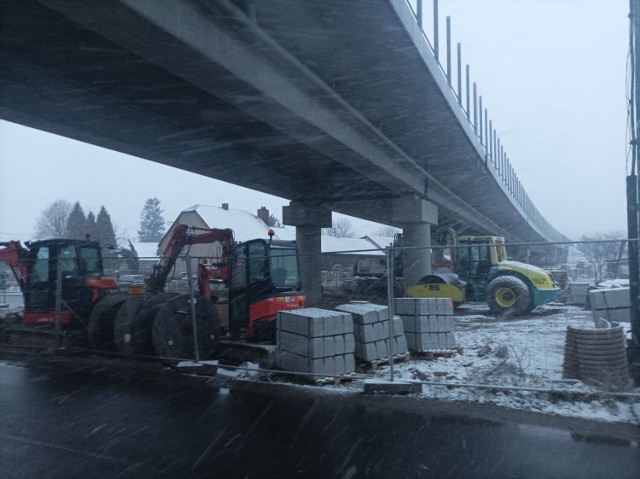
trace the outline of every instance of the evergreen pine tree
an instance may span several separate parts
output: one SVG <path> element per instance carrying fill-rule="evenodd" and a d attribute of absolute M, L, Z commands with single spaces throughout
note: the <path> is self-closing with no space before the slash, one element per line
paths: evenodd
<path fill-rule="evenodd" d="M 111 218 L 104 206 L 101 207 L 96 219 L 95 235 L 92 239 L 99 241 L 103 247 L 110 245 L 116 248 L 117 244 L 117 241 L 114 228 L 111 221 Z"/>
<path fill-rule="evenodd" d="M 93 212 L 91 210 L 87 215 L 86 222 L 85 231 L 92 234 L 92 235 L 95 234 L 96 228 L 96 218 Z"/>
<path fill-rule="evenodd" d="M 70 239 L 83 239 L 86 229 L 86 225 L 87 221 L 85 215 L 81 206 L 79 202 L 76 202 L 73 207 L 66 223 L 65 236 Z"/>
<path fill-rule="evenodd" d="M 281 227 L 281 224 L 278 218 L 272 214 L 270 214 L 269 217 L 267 224 L 268 226 L 273 227 Z"/>
<path fill-rule="evenodd" d="M 140 228 L 138 232 L 139 240 L 142 242 L 159 242 L 163 237 L 165 221 L 162 215 L 163 211 L 160 207 L 160 200 L 157 198 L 151 198 L 146 200 L 141 215 Z"/>

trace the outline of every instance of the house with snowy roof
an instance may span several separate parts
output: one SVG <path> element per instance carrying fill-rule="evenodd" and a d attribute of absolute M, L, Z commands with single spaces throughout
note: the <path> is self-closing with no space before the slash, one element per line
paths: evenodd
<path fill-rule="evenodd" d="M 202 204 L 192 206 L 182 211 L 165 234 L 158 245 L 158 252 L 160 256 L 166 248 L 171 234 L 177 225 L 184 224 L 198 228 L 210 229 L 215 228 L 224 229 L 228 228 L 233 230 L 235 241 L 242 242 L 258 238 L 269 239 L 268 231 L 273 229 L 274 233 L 273 239 L 280 240 L 295 240 L 295 228 L 287 226 L 283 227 L 269 227 L 267 223 L 269 218 L 269 211 L 263 207 L 258 210 L 256 216 L 244 210 L 231 209 L 227 203 L 223 203 L 220 207 Z M 187 250 L 193 259 L 194 275 L 198 259 L 204 262 L 215 262 L 222 254 L 222 245 L 218 243 L 193 245 Z M 186 272 L 186 266 L 184 262 L 179 260 L 176 264 L 174 276 L 177 280 Z M 182 254 L 187 254 L 185 249 Z"/>
<path fill-rule="evenodd" d="M 274 240 L 295 240 L 295 227 L 290 226 L 278 227 L 271 227 L 267 225 L 270 215 L 268 210 L 263 207 L 258 210 L 256 216 L 244 210 L 232 209 L 224 202 L 220 207 L 203 204 L 197 204 L 182 211 L 159 243 L 158 250 L 159 255 L 164 251 L 168 243 L 170 234 L 177 224 L 184 224 L 200 228 L 228 228 L 234 231 L 234 237 L 236 241 L 242 242 L 257 238 L 268 239 L 268 230 L 274 230 Z M 349 276 L 357 260 L 366 257 L 384 261 L 384 247 L 394 240 L 386 237 L 343 238 L 328 236 L 321 236 L 321 243 L 322 256 L 321 260 L 322 270 L 329 271 L 339 269 Z M 194 260 L 192 266 L 194 273 L 198 260 L 205 262 L 214 262 L 222 253 L 221 244 L 191 245 L 188 251 L 190 255 Z M 171 280 L 181 278 L 186 271 L 185 261 L 178 260 Z M 185 248 L 183 255 L 187 252 Z"/>

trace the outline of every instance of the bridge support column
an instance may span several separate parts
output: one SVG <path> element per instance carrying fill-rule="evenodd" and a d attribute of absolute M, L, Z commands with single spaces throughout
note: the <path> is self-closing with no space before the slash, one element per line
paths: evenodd
<path fill-rule="evenodd" d="M 403 250 L 403 275 L 405 287 L 416 284 L 421 277 L 431 273 L 431 225 L 438 225 L 438 211 L 436 205 L 428 201 L 415 196 L 408 196 L 394 200 L 393 207 L 394 222 L 400 224 L 403 230 L 403 246 L 408 249 Z"/>
<path fill-rule="evenodd" d="M 321 287 L 321 229 L 331 227 L 332 223 L 331 211 L 317 205 L 308 204 L 296 201 L 292 201 L 289 206 L 283 206 L 283 224 L 296 227 L 296 239 L 298 250 L 302 288 L 306 296 L 308 305 L 312 306 L 318 304 L 322 294 Z"/>

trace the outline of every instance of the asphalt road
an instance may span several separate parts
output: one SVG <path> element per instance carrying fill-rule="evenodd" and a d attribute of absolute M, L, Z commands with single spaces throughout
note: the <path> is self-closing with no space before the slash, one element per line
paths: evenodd
<path fill-rule="evenodd" d="M 198 387 L 190 387 L 191 380 L 167 385 L 162 377 L 151 380 L 155 373 L 130 375 L 116 367 L 89 370 L 81 364 L 69 367 L 25 367 L 13 361 L 0 362 L 0 478 L 208 478 L 584 478 L 640 478 L 640 451 L 636 440 L 595 439 L 553 426 L 471 418 L 444 413 L 430 401 L 331 394 L 311 388 L 219 387 L 195 381 Z"/>

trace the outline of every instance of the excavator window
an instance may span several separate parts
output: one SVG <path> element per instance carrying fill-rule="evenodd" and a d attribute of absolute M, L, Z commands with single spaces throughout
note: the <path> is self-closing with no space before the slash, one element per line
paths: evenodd
<path fill-rule="evenodd" d="M 287 248 L 274 248 L 272 247 L 270 251 L 270 262 L 272 282 L 277 287 L 292 287 L 297 286 L 299 281 L 298 274 L 298 267 L 296 251 L 295 249 Z"/>
<path fill-rule="evenodd" d="M 269 273 L 267 253 L 265 243 L 261 241 L 248 242 L 249 266 L 249 283 L 255 283 L 268 279 Z"/>
<path fill-rule="evenodd" d="M 232 253 L 230 259 L 232 263 L 231 267 L 230 288 L 241 288 L 247 285 L 246 277 L 247 271 L 246 267 L 247 263 L 244 252 L 246 247 L 240 246 L 235 249 Z"/>
<path fill-rule="evenodd" d="M 78 259 L 76 255 L 76 250 L 74 245 L 68 245 L 61 248 L 58 253 L 59 261 L 59 267 L 62 272 L 62 276 L 68 278 L 73 277 L 77 277 L 79 273 Z"/>
<path fill-rule="evenodd" d="M 47 282 L 49 279 L 49 247 L 40 247 L 37 252 L 33 265 L 31 269 L 31 278 L 29 278 L 29 282 Z"/>
<path fill-rule="evenodd" d="M 84 276 L 100 276 L 102 271 L 100 252 L 98 248 L 92 245 L 88 246 L 82 246 L 79 248 L 80 266 L 80 274 Z"/>

